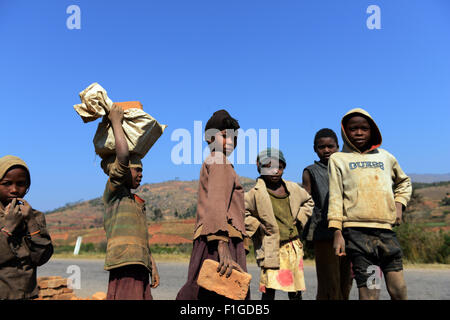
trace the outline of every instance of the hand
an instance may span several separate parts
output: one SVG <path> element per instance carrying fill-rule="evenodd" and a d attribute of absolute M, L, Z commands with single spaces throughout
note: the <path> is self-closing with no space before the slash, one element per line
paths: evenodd
<path fill-rule="evenodd" d="M 233 269 L 235 269 L 241 272 L 245 271 L 232 259 L 230 251 L 227 242 L 222 240 L 219 240 L 218 246 L 219 264 L 217 271 L 221 276 L 225 274 L 227 278 L 231 275 Z"/>
<path fill-rule="evenodd" d="M 395 203 L 396 207 L 396 219 L 394 225 L 395 226 L 401 225 L 402 221 L 403 205 L 401 203 L 397 202 Z"/>
<path fill-rule="evenodd" d="M 12 233 L 22 221 L 23 217 L 20 211 L 20 205 L 17 205 L 17 199 L 15 198 L 6 206 L 5 211 L 6 215 L 5 216 L 5 226 L 6 230 Z"/>
<path fill-rule="evenodd" d="M 267 229 L 261 222 L 259 226 L 259 227 L 261 230 L 265 235 L 270 236 L 271 234 Z"/>
<path fill-rule="evenodd" d="M 152 269 L 152 273 L 151 280 L 152 280 L 151 284 L 151 288 L 157 288 L 159 286 L 160 282 L 160 277 L 158 271 L 155 264 L 154 266 L 153 264 Z"/>
<path fill-rule="evenodd" d="M 333 247 L 335 250 L 335 254 L 338 256 L 344 256 L 346 255 L 345 250 L 345 241 L 342 235 L 342 234 L 341 230 L 336 230 L 334 233 Z"/>
<path fill-rule="evenodd" d="M 18 201 L 22 202 L 22 204 L 18 204 L 19 208 L 19 210 L 25 222 L 27 223 L 31 220 L 30 219 L 34 218 L 33 210 L 28 202 L 21 198 L 17 198 Z"/>
<path fill-rule="evenodd" d="M 122 123 L 124 115 L 123 109 L 119 106 L 115 104 L 114 103 L 108 115 L 108 119 L 112 122 L 110 123 Z"/>
<path fill-rule="evenodd" d="M 153 255 L 150 256 L 152 269 L 151 284 L 151 288 L 156 288 L 159 286 L 160 282 L 160 278 L 156 263 L 153 257 Z"/>

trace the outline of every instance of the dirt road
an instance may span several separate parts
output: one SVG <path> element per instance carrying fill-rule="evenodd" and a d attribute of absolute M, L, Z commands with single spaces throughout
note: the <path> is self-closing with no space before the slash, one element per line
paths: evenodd
<path fill-rule="evenodd" d="M 82 297 L 87 297 L 98 291 L 107 292 L 108 272 L 103 270 L 103 260 L 61 259 L 51 259 L 51 261 L 38 269 L 38 276 L 47 276 L 54 275 L 61 276 L 66 278 L 75 276 L 79 270 L 80 280 L 80 289 L 75 290 L 76 295 Z M 404 272 L 408 288 L 408 293 L 409 299 L 416 300 L 450 300 L 450 269 L 429 269 L 407 268 Z M 178 291 L 186 281 L 188 265 L 186 262 L 159 262 L 158 267 L 161 279 L 161 285 L 156 289 L 152 291 L 153 298 L 157 300 L 174 300 Z M 307 291 L 303 293 L 304 300 L 311 300 L 315 299 L 317 284 L 314 266 L 305 266 L 305 279 Z M 259 270 L 256 265 L 250 264 L 248 268 L 253 277 L 251 284 L 251 298 L 254 300 L 260 300 L 261 294 L 258 290 Z M 383 281 L 382 282 L 380 299 L 390 299 Z M 356 286 L 354 281 L 350 299 L 355 300 L 358 298 Z M 287 299 L 287 294 L 279 292 L 277 292 L 276 299 Z"/>

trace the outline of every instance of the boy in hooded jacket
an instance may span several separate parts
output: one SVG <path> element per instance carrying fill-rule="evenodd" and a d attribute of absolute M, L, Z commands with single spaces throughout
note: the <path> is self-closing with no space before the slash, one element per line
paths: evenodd
<path fill-rule="evenodd" d="M 341 152 L 336 152 L 330 156 L 328 167 L 329 177 L 329 201 L 328 216 L 329 226 L 334 232 L 333 244 L 336 255 L 340 256 L 348 254 L 352 264 L 360 299 L 379 299 L 379 283 L 376 272 L 378 265 L 384 273 L 387 289 L 392 299 L 407 299 L 407 290 L 403 274 L 402 251 L 392 226 L 397 225 L 401 222 L 402 214 L 411 196 L 412 190 L 410 178 L 404 173 L 394 156 L 380 147 L 382 140 L 381 134 L 375 122 L 367 111 L 357 108 L 346 113 L 341 122 L 342 135 L 344 146 Z"/>

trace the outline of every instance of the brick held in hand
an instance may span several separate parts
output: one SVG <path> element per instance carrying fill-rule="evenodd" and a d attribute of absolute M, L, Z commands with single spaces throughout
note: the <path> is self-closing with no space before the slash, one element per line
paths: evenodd
<path fill-rule="evenodd" d="M 132 108 L 137 108 L 143 110 L 143 107 L 141 102 L 139 101 L 126 101 L 124 102 L 113 102 L 117 105 L 121 107 L 122 107 L 123 110 L 126 110 Z"/>
<path fill-rule="evenodd" d="M 225 275 L 221 276 L 217 271 L 219 263 L 210 259 L 206 259 L 203 263 L 197 281 L 198 285 L 210 291 L 216 292 L 218 294 L 234 300 L 243 300 L 246 298 L 252 276 L 247 273 L 242 273 L 234 269 L 228 279 Z"/>

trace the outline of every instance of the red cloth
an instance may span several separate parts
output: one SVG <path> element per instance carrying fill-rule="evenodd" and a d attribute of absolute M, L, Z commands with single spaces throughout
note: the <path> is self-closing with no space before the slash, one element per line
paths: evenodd
<path fill-rule="evenodd" d="M 109 283 L 108 285 L 107 300 L 153 300 L 151 293 L 148 269 L 141 265 L 128 265 L 110 270 Z"/>

